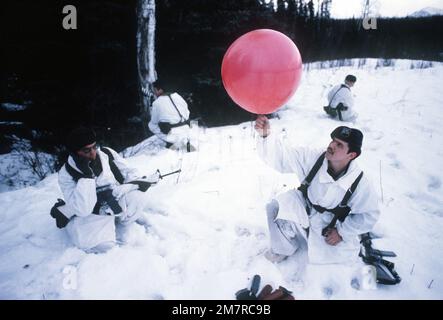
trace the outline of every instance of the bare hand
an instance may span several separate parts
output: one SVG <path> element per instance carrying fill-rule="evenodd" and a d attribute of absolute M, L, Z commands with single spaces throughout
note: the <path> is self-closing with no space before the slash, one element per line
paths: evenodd
<path fill-rule="evenodd" d="M 327 243 L 330 245 L 334 246 L 336 245 L 343 240 L 339 233 L 338 233 L 337 229 L 333 228 L 334 229 L 330 229 L 326 232 L 325 239 L 326 243 Z"/>
<path fill-rule="evenodd" d="M 256 120 L 255 123 L 255 128 L 261 137 L 265 137 L 269 135 L 270 133 L 270 123 L 268 119 L 265 115 L 259 115 Z"/>

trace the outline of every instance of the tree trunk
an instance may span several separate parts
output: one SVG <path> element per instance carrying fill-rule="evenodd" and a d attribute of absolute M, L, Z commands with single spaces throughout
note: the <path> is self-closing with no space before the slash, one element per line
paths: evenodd
<path fill-rule="evenodd" d="M 155 29 L 156 25 L 155 10 L 155 0 L 138 0 L 137 7 L 137 17 L 138 21 L 137 38 L 137 56 L 139 83 L 139 94 L 141 102 L 140 115 L 145 136 L 147 136 L 149 131 L 147 126 L 150 114 L 150 107 L 154 98 L 152 83 L 158 78 L 155 69 Z"/>

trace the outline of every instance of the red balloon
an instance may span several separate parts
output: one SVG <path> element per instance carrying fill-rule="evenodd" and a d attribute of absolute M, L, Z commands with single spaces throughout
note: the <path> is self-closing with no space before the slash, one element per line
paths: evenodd
<path fill-rule="evenodd" d="M 224 87 L 231 98 L 240 106 L 250 112 L 258 114 L 268 114 L 273 112 L 288 101 L 298 88 L 302 72 L 302 60 L 298 49 L 292 40 L 282 33 L 268 29 L 258 29 L 245 34 L 236 40 L 228 49 L 223 58 L 221 73 Z"/>

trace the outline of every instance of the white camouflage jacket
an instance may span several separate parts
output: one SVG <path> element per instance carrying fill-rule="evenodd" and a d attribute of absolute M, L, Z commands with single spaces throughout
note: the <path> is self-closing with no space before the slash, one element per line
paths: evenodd
<path fill-rule="evenodd" d="M 103 170 L 99 176 L 93 179 L 82 178 L 75 182 L 72 176 L 67 171 L 65 165 L 60 169 L 58 176 L 58 181 L 66 203 L 72 212 L 70 212 L 69 216 L 75 215 L 81 217 L 87 216 L 91 214 L 97 201 L 96 187 L 111 185 L 117 185 L 118 183 L 110 169 L 108 156 L 100 150 L 97 150 L 97 156 L 99 156 Z M 108 148 L 114 156 L 114 161 L 120 170 L 126 182 L 136 180 L 139 176 L 136 170 L 129 167 L 125 159 L 112 149 Z M 71 156 L 69 156 L 68 161 L 69 165 L 74 169 L 80 172 Z"/>
<path fill-rule="evenodd" d="M 336 225 L 338 232 L 344 240 L 336 246 L 328 245 L 321 234 L 322 229 L 327 226 L 333 217 L 333 213 L 327 212 L 321 214 L 313 208 L 309 217 L 305 208 L 306 203 L 299 190 L 291 190 L 275 197 L 279 204 L 279 212 L 277 218 L 293 221 L 303 227 L 310 229 L 308 238 L 309 256 L 311 262 L 326 263 L 345 262 L 358 256 L 359 244 L 358 235 L 370 231 L 378 219 L 380 214 L 377 195 L 370 182 L 364 174 L 355 191 L 348 203 L 352 210 L 344 222 L 338 221 Z M 300 181 L 304 180 L 324 150 L 314 150 L 290 145 L 289 140 L 284 141 L 271 133 L 266 139 L 259 138 L 257 148 L 260 156 L 267 164 L 282 173 L 296 173 Z M 313 179 L 308 189 L 308 196 L 311 202 L 326 208 L 333 209 L 341 202 L 346 192 L 361 172 L 357 164 L 356 160 L 352 161 L 345 175 L 335 181 L 327 172 L 328 160 L 324 159 L 323 164 Z"/>
<path fill-rule="evenodd" d="M 151 131 L 162 140 L 174 143 L 181 138 L 188 138 L 189 132 L 189 126 L 185 125 L 177 128 L 173 128 L 169 134 L 162 133 L 158 125 L 159 122 L 166 122 L 172 124 L 176 124 L 188 120 L 190 113 L 186 101 L 177 93 L 172 93 L 170 96 L 166 95 L 159 96 L 152 104 L 151 114 L 151 118 L 148 126 Z M 170 97 L 171 97 L 180 114 L 179 114 L 171 101 Z"/>
<path fill-rule="evenodd" d="M 327 97 L 328 101 L 330 107 L 336 108 L 339 103 L 341 103 L 346 107 L 348 107 L 348 110 L 342 112 L 342 116 L 344 121 L 352 120 L 358 116 L 354 109 L 354 101 L 352 93 L 350 88 L 345 84 L 341 84 L 333 87 L 329 92 Z"/>

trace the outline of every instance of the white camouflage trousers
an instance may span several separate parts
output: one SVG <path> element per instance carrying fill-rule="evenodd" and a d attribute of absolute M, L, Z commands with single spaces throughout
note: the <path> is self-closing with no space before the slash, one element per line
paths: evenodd
<path fill-rule="evenodd" d="M 299 225 L 292 221 L 280 219 L 276 219 L 278 214 L 279 206 L 277 200 L 273 200 L 266 206 L 268 226 L 270 234 L 270 241 L 272 252 L 279 254 L 289 256 L 293 254 L 300 248 L 302 244 L 306 244 L 307 240 L 307 232 Z"/>

